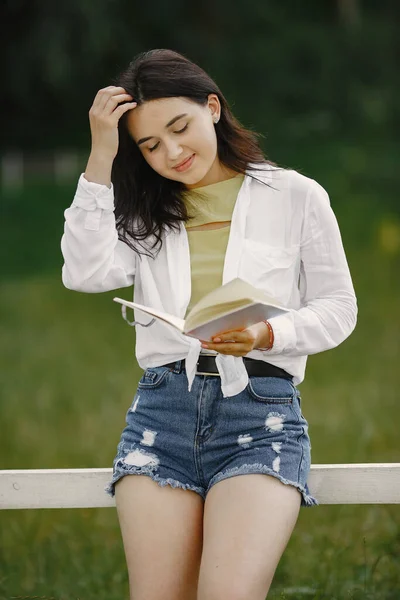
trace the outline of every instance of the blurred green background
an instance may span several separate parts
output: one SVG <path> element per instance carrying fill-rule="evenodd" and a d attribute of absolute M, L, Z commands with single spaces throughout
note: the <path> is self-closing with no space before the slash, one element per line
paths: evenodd
<path fill-rule="evenodd" d="M 172 48 L 198 63 L 216 80 L 240 122 L 263 135 L 262 146 L 269 159 L 314 178 L 328 190 L 340 228 L 360 308 L 356 331 L 338 348 L 309 357 L 305 381 L 301 384 L 303 411 L 310 424 L 313 463 L 399 462 L 400 215 L 398 194 L 399 180 L 400 3 L 388 0 L 281 1 L 206 0 L 197 4 L 180 1 L 72 0 L 65 3 L 19 1 L 3 2 L 0 9 L 5 59 L 1 119 L 1 380 L 0 469 L 110 467 L 140 373 L 134 355 L 134 328 L 128 328 L 111 300 L 116 295 L 129 297 L 129 289 L 96 295 L 73 292 L 62 287 L 60 242 L 64 224 L 63 211 L 71 205 L 79 173 L 84 171 L 90 150 L 88 111 L 97 92 L 141 50 Z M 128 597 L 128 580 L 116 511 L 112 509 L 0 511 L 0 599 L 40 596 L 57 599 L 118 600 Z M 400 508 L 394 505 L 350 506 L 304 508 L 276 572 L 269 598 L 362 599 L 397 600 L 400 596 Z"/>

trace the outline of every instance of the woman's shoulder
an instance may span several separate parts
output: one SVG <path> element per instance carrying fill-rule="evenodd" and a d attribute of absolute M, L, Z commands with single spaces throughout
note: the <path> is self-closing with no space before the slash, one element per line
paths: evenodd
<path fill-rule="evenodd" d="M 260 180 L 264 183 L 271 185 L 282 191 L 286 190 L 297 196 L 307 196 L 313 190 L 324 195 L 326 192 L 322 185 L 312 178 L 292 168 L 282 167 L 278 165 L 272 165 L 266 162 L 265 163 L 253 164 L 255 170 L 247 171 L 248 174 Z"/>

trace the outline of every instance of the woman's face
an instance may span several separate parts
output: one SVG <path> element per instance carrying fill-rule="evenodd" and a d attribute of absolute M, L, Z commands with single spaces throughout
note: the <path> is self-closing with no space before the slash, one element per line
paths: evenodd
<path fill-rule="evenodd" d="M 169 179 L 183 182 L 188 189 L 213 183 L 222 179 L 222 169 L 218 159 L 217 150 L 217 139 L 215 130 L 214 117 L 220 118 L 220 103 L 217 95 L 211 93 L 208 98 L 208 105 L 202 106 L 182 97 L 163 98 L 149 101 L 127 112 L 127 127 L 131 136 L 138 146 L 148 164 L 160 175 Z M 178 171 L 175 167 L 193 155 L 190 166 L 186 170 Z"/>

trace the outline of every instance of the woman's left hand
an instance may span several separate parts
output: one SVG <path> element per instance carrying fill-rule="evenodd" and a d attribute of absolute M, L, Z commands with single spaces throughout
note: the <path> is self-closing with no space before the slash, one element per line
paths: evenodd
<path fill-rule="evenodd" d="M 212 338 L 213 342 L 202 342 L 201 347 L 216 351 L 221 354 L 232 355 L 237 357 L 244 356 L 253 350 L 258 348 L 269 347 L 269 329 L 263 321 L 244 329 L 230 330 L 217 334 Z M 217 341 L 218 338 L 222 341 Z"/>

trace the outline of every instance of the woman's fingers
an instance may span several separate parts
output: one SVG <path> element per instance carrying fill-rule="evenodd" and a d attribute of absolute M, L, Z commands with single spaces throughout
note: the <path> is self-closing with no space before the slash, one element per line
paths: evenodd
<path fill-rule="evenodd" d="M 96 110 L 102 111 L 109 100 L 113 96 L 119 94 L 126 94 L 126 90 L 123 87 L 109 86 L 99 90 L 96 95 L 93 103 L 92 108 Z"/>
<path fill-rule="evenodd" d="M 136 102 L 130 102 L 132 103 L 127 103 L 121 104 L 113 111 L 112 116 L 116 116 L 116 122 L 117 124 L 119 120 L 124 113 L 131 109 L 136 108 L 137 104 Z"/>
<path fill-rule="evenodd" d="M 124 93 L 126 94 L 122 94 L 112 95 L 108 100 L 103 108 L 103 113 L 107 115 L 110 115 L 121 102 L 133 101 L 132 95 Z"/>
<path fill-rule="evenodd" d="M 117 153 L 119 143 L 118 122 L 121 116 L 127 111 L 137 106 L 136 102 L 129 102 L 132 98 L 123 87 L 110 86 L 109 87 L 99 90 L 89 111 L 89 117 L 92 139 L 92 151 L 104 156 L 114 159 Z"/>

